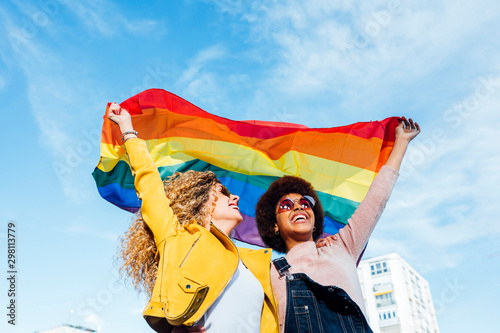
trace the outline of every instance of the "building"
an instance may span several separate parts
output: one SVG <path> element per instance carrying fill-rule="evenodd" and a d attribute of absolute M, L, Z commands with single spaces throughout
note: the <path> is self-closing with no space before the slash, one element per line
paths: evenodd
<path fill-rule="evenodd" d="M 429 287 L 428 282 L 397 254 L 392 254 L 362 260 L 358 267 L 358 275 L 360 280 L 369 323 L 374 333 L 439 333 L 435 311 Z"/>

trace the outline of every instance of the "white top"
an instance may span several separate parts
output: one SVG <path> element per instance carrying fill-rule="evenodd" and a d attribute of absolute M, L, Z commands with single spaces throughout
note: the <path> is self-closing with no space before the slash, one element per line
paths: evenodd
<path fill-rule="evenodd" d="M 252 272 L 245 267 L 241 260 L 240 260 L 236 271 L 226 288 L 217 299 L 209 308 L 195 326 L 204 326 L 208 333 L 260 333 L 260 328 L 261 316 L 264 299 L 264 290 L 258 279 L 254 276 Z"/>

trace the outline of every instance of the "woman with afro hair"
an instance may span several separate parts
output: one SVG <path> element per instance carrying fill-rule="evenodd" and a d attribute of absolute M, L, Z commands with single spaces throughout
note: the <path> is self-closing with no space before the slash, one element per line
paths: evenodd
<path fill-rule="evenodd" d="M 317 194 L 310 183 L 298 177 L 285 176 L 274 182 L 258 201 L 256 209 L 256 219 L 259 232 L 265 244 L 278 252 L 286 253 L 285 257 L 274 260 L 271 266 L 271 278 L 274 291 L 278 304 L 280 331 L 289 333 L 302 332 L 372 332 L 366 320 L 366 311 L 357 272 L 357 263 L 370 236 L 386 205 L 399 174 L 399 169 L 409 142 L 420 133 L 420 125 L 403 117 L 395 131 L 396 136 L 394 146 L 386 163 L 380 170 L 370 187 L 366 196 L 353 214 L 348 220 L 348 224 L 338 233 L 318 242 L 326 242 L 327 246 L 318 248 L 315 243 L 323 233 L 323 210 Z"/>

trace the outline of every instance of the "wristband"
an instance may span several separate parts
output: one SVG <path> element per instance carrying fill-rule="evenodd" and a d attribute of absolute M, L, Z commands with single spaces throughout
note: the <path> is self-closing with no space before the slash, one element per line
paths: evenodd
<path fill-rule="evenodd" d="M 123 141 L 127 141 L 124 138 L 125 135 L 130 134 L 135 134 L 133 135 L 138 136 L 138 132 L 136 131 L 126 131 L 124 132 L 123 132 L 121 137 Z"/>

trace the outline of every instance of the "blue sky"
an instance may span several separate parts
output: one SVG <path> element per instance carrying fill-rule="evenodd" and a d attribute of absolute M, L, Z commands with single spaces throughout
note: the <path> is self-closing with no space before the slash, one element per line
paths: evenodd
<path fill-rule="evenodd" d="M 136 2 L 132 1 L 80 0 L 10 1 L 0 4 L 0 94 L 2 118 L 2 187 L 0 205 L 0 237 L 4 254 L 8 221 L 16 223 L 18 267 L 17 325 L 13 327 L 1 321 L 2 332 L 33 332 L 66 323 L 98 328 L 103 332 L 151 332 L 140 315 L 146 299 L 117 279 L 116 248 L 131 216 L 100 199 L 90 174 L 99 160 L 99 135 L 106 102 L 119 102 L 147 88 L 164 88 L 210 112 L 228 118 L 297 122 L 313 127 L 331 127 L 401 115 L 417 119 L 423 130 L 407 154 L 398 184 L 366 251 L 366 257 L 397 252 L 429 281 L 437 312 L 441 332 L 497 332 L 500 307 L 500 226 L 496 201 L 500 198 L 500 150 L 495 138 L 500 134 L 500 3 L 494 0 L 462 1 L 442 0 L 438 1 L 392 0 L 354 3 L 350 1 L 293 1 L 193 0 Z M 8 305 L 6 279 L 0 283 L 1 304 Z"/>

